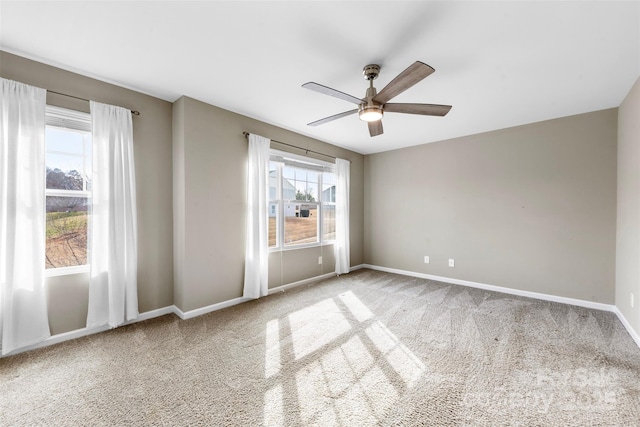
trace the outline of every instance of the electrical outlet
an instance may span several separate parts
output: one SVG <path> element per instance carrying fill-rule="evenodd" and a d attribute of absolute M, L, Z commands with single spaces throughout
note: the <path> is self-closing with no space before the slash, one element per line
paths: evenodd
<path fill-rule="evenodd" d="M 322 256 L 319 256 L 318 259 L 318 264 L 321 265 L 323 263 Z"/>
<path fill-rule="evenodd" d="M 430 263 L 430 259 L 429 256 L 424 256 L 424 262 L 425 264 L 429 264 Z"/>
<path fill-rule="evenodd" d="M 454 267 L 455 265 L 454 259 L 449 259 L 448 262 L 449 267 Z"/>
<path fill-rule="evenodd" d="M 634 294 L 632 293 L 630 293 L 630 304 L 631 308 L 634 308 Z"/>

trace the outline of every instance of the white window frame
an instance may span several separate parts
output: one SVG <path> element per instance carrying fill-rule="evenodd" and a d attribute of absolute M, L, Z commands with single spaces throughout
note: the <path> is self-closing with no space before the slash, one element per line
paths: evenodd
<path fill-rule="evenodd" d="M 91 134 L 92 130 L 91 121 L 91 114 L 54 106 L 47 105 L 45 123 L 46 127 L 54 127 L 67 130 Z M 46 198 L 50 196 L 57 197 L 86 197 L 90 203 L 92 192 L 86 188 L 86 182 L 83 182 L 83 191 L 75 190 L 47 189 L 45 184 L 45 231 L 46 229 Z M 53 268 L 47 268 L 43 266 L 45 273 L 45 277 L 61 276 L 71 274 L 86 273 L 90 271 L 90 266 L 88 262 L 84 265 Z M 45 153 L 58 153 L 68 155 L 68 153 L 60 152 L 46 150 L 46 139 L 45 142 Z M 46 246 L 46 236 L 44 236 L 45 240 L 45 248 Z M 87 255 L 90 249 L 87 248 Z M 43 172 L 45 174 L 46 168 Z"/>
<path fill-rule="evenodd" d="M 333 244 L 336 239 L 328 240 L 324 240 L 324 213 L 323 209 L 324 205 L 335 205 L 335 202 L 326 203 L 322 201 L 323 173 L 331 173 L 335 174 L 335 164 L 320 160 L 273 149 L 270 149 L 270 162 L 277 162 L 277 175 L 276 199 L 269 199 L 269 205 L 276 204 L 276 245 L 269 247 L 269 252 L 294 250 Z M 284 206 L 287 203 L 316 205 L 318 218 L 317 221 L 317 234 L 318 238 L 316 242 L 285 245 L 284 240 L 285 223 Z M 283 197 L 283 176 L 282 172 L 285 164 L 292 166 L 311 169 L 315 169 L 318 173 L 318 193 L 316 202 L 308 202 L 300 200 L 285 200 Z M 272 210 L 269 206 L 269 213 Z"/>

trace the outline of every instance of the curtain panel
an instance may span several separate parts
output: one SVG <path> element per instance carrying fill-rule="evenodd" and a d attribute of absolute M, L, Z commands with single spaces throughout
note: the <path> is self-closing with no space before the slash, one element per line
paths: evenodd
<path fill-rule="evenodd" d="M 336 274 L 344 274 L 350 272 L 350 242 L 349 219 L 349 200 L 350 178 L 350 161 L 337 158 L 336 163 L 336 225 L 335 223 L 336 237 L 334 247 L 335 260 L 336 264 L 335 270 Z"/>
<path fill-rule="evenodd" d="M 243 297 L 248 298 L 259 298 L 268 294 L 268 263 L 269 259 L 268 242 L 268 206 L 270 143 L 270 139 L 261 136 L 250 134 L 249 139 L 247 183 L 247 213 L 246 234 L 245 271 Z"/>
<path fill-rule="evenodd" d="M 2 356 L 16 349 L 37 343 L 50 336 L 44 280 L 45 258 L 44 226 L 45 222 L 45 122 L 46 90 L 1 78 L 0 113 L 0 320 L 1 350 Z"/>
<path fill-rule="evenodd" d="M 137 240 L 136 195 L 132 119 L 130 110 L 114 106 L 91 101 L 93 160 L 92 197 L 92 219 L 90 227 L 90 277 L 87 327 L 101 326 L 107 324 L 113 328 L 138 317 L 137 274 Z"/>

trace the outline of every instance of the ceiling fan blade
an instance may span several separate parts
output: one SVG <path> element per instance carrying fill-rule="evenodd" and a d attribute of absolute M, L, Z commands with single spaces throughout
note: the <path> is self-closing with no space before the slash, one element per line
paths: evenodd
<path fill-rule="evenodd" d="M 316 126 L 324 124 L 335 120 L 344 117 L 354 114 L 358 112 L 358 109 L 353 109 L 355 110 L 351 110 L 324 118 L 307 124 L 309 126 Z"/>
<path fill-rule="evenodd" d="M 313 82 L 309 82 L 302 85 L 302 87 L 327 95 L 335 97 L 358 105 L 364 102 L 360 99 L 350 95 L 320 84 Z"/>
<path fill-rule="evenodd" d="M 383 131 L 382 120 L 376 120 L 378 121 L 368 122 L 368 126 L 370 135 L 372 137 L 383 134 Z"/>
<path fill-rule="evenodd" d="M 376 103 L 382 104 L 386 104 L 389 100 L 403 92 L 431 74 L 435 71 L 432 67 L 419 61 L 418 60 L 397 76 L 380 91 L 373 99 Z"/>
<path fill-rule="evenodd" d="M 453 107 L 449 105 L 427 104 L 405 103 L 388 103 L 384 105 L 384 111 L 387 112 L 414 114 L 434 116 L 445 116 L 450 110 Z"/>

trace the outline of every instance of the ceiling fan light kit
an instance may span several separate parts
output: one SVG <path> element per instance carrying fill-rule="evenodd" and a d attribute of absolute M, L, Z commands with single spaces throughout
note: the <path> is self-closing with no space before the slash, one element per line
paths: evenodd
<path fill-rule="evenodd" d="M 380 66 L 376 64 L 366 65 L 363 69 L 364 78 L 370 82 L 364 98 L 360 99 L 334 89 L 312 82 L 304 83 L 302 87 L 347 101 L 358 105 L 358 109 L 351 110 L 308 123 L 309 126 L 317 126 L 353 114 L 358 113 L 360 120 L 367 122 L 371 137 L 383 134 L 382 119 L 385 109 L 389 112 L 434 116 L 445 116 L 452 107 L 448 105 L 428 104 L 405 104 L 401 103 L 387 104 L 389 100 L 403 92 L 431 74 L 435 71 L 432 67 L 419 61 L 417 61 L 397 76 L 378 93 L 372 82 L 379 76 Z"/>
<path fill-rule="evenodd" d="M 376 121 L 382 119 L 383 115 L 383 111 L 382 106 L 378 105 L 371 105 L 371 106 L 364 104 L 360 104 L 358 112 L 360 120 L 367 122 L 371 122 Z"/>

